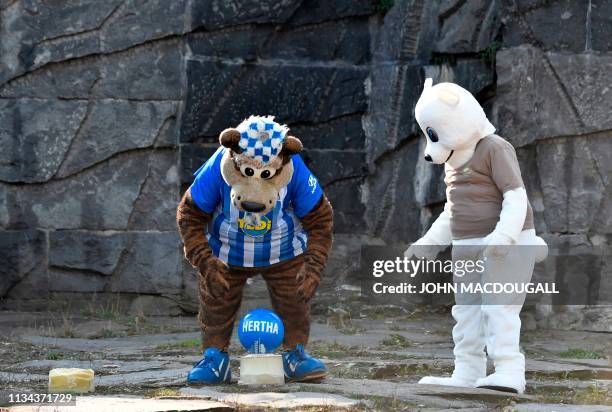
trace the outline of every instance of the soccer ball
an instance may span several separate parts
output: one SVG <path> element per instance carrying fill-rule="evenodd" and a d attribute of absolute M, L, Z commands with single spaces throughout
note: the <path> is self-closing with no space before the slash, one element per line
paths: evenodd
<path fill-rule="evenodd" d="M 246 314 L 240 321 L 238 328 L 238 336 L 241 343 L 248 352 L 256 354 L 260 354 L 271 353 L 281 345 L 284 337 L 284 326 L 281 319 L 272 311 L 268 309 L 254 309 Z"/>

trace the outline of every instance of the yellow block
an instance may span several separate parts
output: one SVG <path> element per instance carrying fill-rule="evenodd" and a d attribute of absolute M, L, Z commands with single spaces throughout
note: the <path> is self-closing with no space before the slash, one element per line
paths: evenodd
<path fill-rule="evenodd" d="M 94 371 L 91 369 L 69 368 L 57 368 L 51 370 L 49 373 L 49 383 L 48 388 L 49 392 L 72 392 L 81 393 L 94 391 Z"/>

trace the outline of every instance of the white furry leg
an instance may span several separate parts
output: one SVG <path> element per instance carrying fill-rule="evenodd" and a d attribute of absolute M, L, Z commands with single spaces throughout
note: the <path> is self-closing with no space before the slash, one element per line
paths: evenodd
<path fill-rule="evenodd" d="M 452 314 L 457 323 L 453 329 L 454 351 L 455 360 L 453 373 L 451 377 L 436 377 L 428 376 L 421 379 L 418 384 L 430 384 L 463 387 L 475 387 L 476 383 L 478 379 L 486 376 L 486 357 L 484 351 L 485 346 L 482 323 L 482 314 L 480 305 L 455 305 L 452 310 Z"/>
<path fill-rule="evenodd" d="M 487 334 L 487 351 L 495 366 L 495 373 L 477 381 L 475 386 L 523 394 L 525 388 L 525 359 L 519 347 L 521 322 L 519 315 L 522 306 L 516 305 L 483 305 L 482 309 L 485 316 L 485 327 Z"/>

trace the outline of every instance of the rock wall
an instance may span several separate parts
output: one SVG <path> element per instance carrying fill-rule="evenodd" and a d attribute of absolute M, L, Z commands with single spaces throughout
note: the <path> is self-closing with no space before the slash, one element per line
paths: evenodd
<path fill-rule="evenodd" d="M 98 303 L 130 306 L 140 293 L 159 296 L 159 304 L 170 303 L 174 308 L 182 293 L 182 260 L 173 217 L 181 188 L 177 138 L 177 121 L 184 96 L 184 34 L 189 29 L 187 1 L 156 1 L 148 2 L 113 0 L 105 2 L 81 0 L 60 2 L 30 1 L 0 1 L 0 139 L 3 149 L 0 154 L 0 292 L 4 308 L 61 308 L 67 304 L 86 309 Z"/>
<path fill-rule="evenodd" d="M 0 0 L 0 255 L 0 293 L 2 308 L 39 308 L 100 303 L 171 313 L 196 310 L 195 274 L 183 260 L 174 222 L 174 208 L 197 167 L 216 149 L 218 132 L 252 113 L 270 113 L 288 124 L 305 145 L 304 158 L 323 183 L 336 211 L 336 242 L 323 289 L 328 290 L 349 281 L 361 244 L 408 243 L 418 238 L 440 211 L 445 198 L 440 168 L 425 163 L 413 110 L 425 77 L 458 82 L 477 95 L 501 133 L 517 147 L 539 230 L 553 245 L 609 245 L 612 240 L 611 168 L 605 160 L 612 152 L 611 111 L 612 5 L 605 1 L 492 1 L 354 0 L 211 1 L 75 0 L 54 3 L 30 0 Z M 604 262 L 587 275 L 595 289 L 611 264 Z M 560 317 L 546 315 L 540 319 L 549 324 Z"/>

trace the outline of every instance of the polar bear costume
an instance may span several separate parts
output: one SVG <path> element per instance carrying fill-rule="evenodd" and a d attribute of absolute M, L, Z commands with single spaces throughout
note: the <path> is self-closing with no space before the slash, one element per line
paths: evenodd
<path fill-rule="evenodd" d="M 481 282 L 500 280 L 530 282 L 535 262 L 545 258 L 547 251 L 544 241 L 536 236 L 533 224 L 533 213 L 526 194 L 515 152 L 511 144 L 495 134 L 495 127 L 490 123 L 478 102 L 468 91 L 453 83 L 442 83 L 432 86 L 432 79 L 426 79 L 423 92 L 415 108 L 415 117 L 426 137 L 425 160 L 437 164 L 445 163 L 445 177 L 447 200 L 443 211 L 424 236 L 406 250 L 405 255 L 432 259 L 449 244 L 453 244 L 453 259 L 457 258 L 456 251 L 467 245 L 485 259 L 486 265 Z M 458 295 L 451 313 L 456 322 L 453 332 L 455 365 L 452 377 L 423 377 L 419 383 L 466 387 L 481 387 L 523 393 L 525 388 L 525 359 L 519 347 L 521 321 L 519 315 L 526 295 L 522 294 L 511 297 L 511 301 L 500 305 L 484 301 L 460 301 Z M 495 372 L 486 377 L 486 354 L 494 361 Z M 519 248 L 512 245 L 539 245 L 541 248 Z M 535 250 L 529 254 L 524 250 Z"/>

